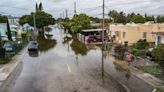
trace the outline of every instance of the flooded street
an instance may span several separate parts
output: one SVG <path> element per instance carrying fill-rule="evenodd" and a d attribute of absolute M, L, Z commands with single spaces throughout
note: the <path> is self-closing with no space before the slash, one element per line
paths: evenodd
<path fill-rule="evenodd" d="M 101 49 L 97 47 L 87 46 L 80 42 L 76 39 L 65 40 L 65 35 L 61 29 L 57 28 L 53 28 L 53 31 L 51 32 L 54 36 L 46 38 L 48 37 L 38 36 L 39 49 L 39 53 L 35 52 L 31 52 L 26 54 L 23 59 L 21 63 L 21 69 L 22 69 L 17 77 L 13 79 L 12 83 L 6 84 L 8 85 L 3 92 L 126 92 L 128 88 L 129 92 L 151 92 L 153 88 L 147 84 L 143 81 L 132 75 L 128 72 L 122 70 L 113 64 L 114 58 L 107 52 L 103 52 L 103 57 L 104 61 L 102 63 L 102 53 Z M 89 47 L 93 49 L 89 49 Z"/>

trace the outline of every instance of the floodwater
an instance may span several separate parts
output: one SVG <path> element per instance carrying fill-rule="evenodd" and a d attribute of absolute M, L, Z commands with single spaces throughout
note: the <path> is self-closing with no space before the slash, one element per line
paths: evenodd
<path fill-rule="evenodd" d="M 126 92 L 127 90 L 131 92 L 151 92 L 152 87 L 147 84 L 133 75 L 129 72 L 124 71 L 120 69 L 115 65 L 113 63 L 115 60 L 107 51 L 102 53 L 101 49 L 97 47 L 90 45 L 86 45 L 80 42 L 76 39 L 69 39 L 63 31 L 64 30 L 54 27 L 52 32 L 49 33 L 54 35 L 49 37 L 45 36 L 39 36 L 38 38 L 39 48 L 39 52 L 30 52 L 25 55 L 21 63 L 21 69 L 22 69 L 17 77 L 13 78 L 13 81 L 6 85 L 2 92 Z"/>

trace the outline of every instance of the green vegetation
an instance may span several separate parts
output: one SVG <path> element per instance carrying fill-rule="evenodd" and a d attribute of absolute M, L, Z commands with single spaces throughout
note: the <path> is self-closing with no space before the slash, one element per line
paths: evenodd
<path fill-rule="evenodd" d="M 91 21 L 89 16 L 88 16 L 85 14 L 75 14 L 72 19 L 73 20 L 70 20 L 67 18 L 63 20 L 62 21 L 61 23 L 64 27 L 66 31 L 67 28 L 70 32 L 71 30 L 71 33 L 75 34 L 80 32 L 81 30 L 86 29 L 91 29 L 95 27 L 91 26 L 90 21 Z"/>
<path fill-rule="evenodd" d="M 157 88 L 156 92 L 164 92 L 164 90 L 163 90 L 159 88 Z"/>
<path fill-rule="evenodd" d="M 77 38 L 74 38 L 70 46 L 71 46 L 72 50 L 74 51 L 76 55 L 80 55 L 78 54 L 85 56 L 83 55 L 87 55 L 88 50 L 85 44 L 80 42 Z"/>
<path fill-rule="evenodd" d="M 142 50 L 146 49 L 149 45 L 149 43 L 145 40 L 147 39 L 142 40 L 141 38 L 138 42 L 137 40 L 137 43 L 133 44 L 133 47 L 137 49 Z"/>
<path fill-rule="evenodd" d="M 154 58 L 155 62 L 157 62 L 161 67 L 163 71 L 164 74 L 164 45 L 162 44 L 157 47 L 158 48 L 153 49 L 152 54 Z"/>
<path fill-rule="evenodd" d="M 2 59 L 0 57 L 0 64 L 7 64 L 11 59 L 10 58 L 6 58 Z"/>
<path fill-rule="evenodd" d="M 127 50 L 127 48 L 125 46 L 121 45 L 117 45 L 116 47 L 115 45 L 114 51 L 115 57 L 117 57 L 119 59 L 123 60 L 124 56 L 124 54 Z"/>
<path fill-rule="evenodd" d="M 8 18 L 7 21 L 7 35 L 9 40 L 12 41 L 12 36 L 10 28 Z"/>
<path fill-rule="evenodd" d="M 39 43 L 39 47 L 38 45 L 40 51 L 43 52 L 45 52 L 52 48 L 56 46 L 57 43 L 55 39 L 48 39 L 43 36 L 44 35 L 39 35 L 37 38 L 37 42 Z"/>
<path fill-rule="evenodd" d="M 29 15 L 25 15 L 21 17 L 19 23 L 22 25 L 26 23 L 31 24 L 29 25 L 34 26 L 34 21 L 33 23 L 34 19 L 34 15 L 35 17 L 36 23 L 36 27 L 39 29 L 43 29 L 45 26 L 52 25 L 55 23 L 55 19 L 53 18 L 51 14 L 44 12 L 43 9 L 42 3 L 40 3 L 38 8 L 36 3 L 36 11 L 34 14 L 33 12 Z"/>
<path fill-rule="evenodd" d="M 163 23 L 164 21 L 164 16 L 157 16 L 157 23 Z"/>
<path fill-rule="evenodd" d="M 81 31 L 83 29 L 88 29 L 92 28 L 90 24 L 90 18 L 85 14 L 80 14 L 78 15 L 74 15 L 73 19 L 72 20 L 71 26 L 71 30 L 73 33 L 77 33 Z"/>
<path fill-rule="evenodd" d="M 161 68 L 159 66 L 155 66 L 151 65 L 152 66 L 144 66 L 142 67 L 145 72 L 152 74 L 160 74 L 161 72 Z"/>
<path fill-rule="evenodd" d="M 112 18 L 114 23 L 123 23 L 123 24 L 135 22 L 133 23 L 144 23 L 150 21 L 156 22 L 155 21 L 155 17 L 153 16 L 148 16 L 146 13 L 145 16 L 142 15 L 138 13 L 139 14 L 131 13 L 127 14 L 122 11 L 120 12 L 118 12 L 114 10 L 110 11 L 109 11 L 108 15 Z M 158 23 L 163 22 L 164 22 L 163 18 L 164 20 L 164 18 L 160 17 L 156 18 L 159 20 Z"/>

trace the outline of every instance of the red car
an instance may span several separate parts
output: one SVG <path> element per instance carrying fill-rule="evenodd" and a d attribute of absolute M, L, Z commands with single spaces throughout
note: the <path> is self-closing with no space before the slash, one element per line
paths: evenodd
<path fill-rule="evenodd" d="M 88 43 L 95 42 L 96 41 L 95 36 L 90 35 L 87 40 Z"/>

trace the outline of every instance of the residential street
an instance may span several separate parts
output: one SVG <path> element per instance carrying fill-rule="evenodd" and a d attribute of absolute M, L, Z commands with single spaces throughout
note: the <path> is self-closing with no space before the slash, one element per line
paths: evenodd
<path fill-rule="evenodd" d="M 104 52 L 103 57 L 104 61 L 102 63 L 102 52 L 100 48 L 87 49 L 87 50 L 82 48 L 82 45 L 77 48 L 73 46 L 80 45 L 80 44 L 73 43 L 73 40 L 72 40 L 68 42 L 64 42 L 64 37 L 65 35 L 62 29 L 61 29 L 54 27 L 52 32 L 51 32 L 53 35 L 52 40 L 47 40 L 43 37 L 38 38 L 39 43 L 40 51 L 38 54 L 33 52 L 27 53 L 24 57 L 18 68 L 19 71 L 15 71 L 15 75 L 11 78 L 9 82 L 6 82 L 5 86 L 3 88 L 2 92 L 125 92 L 129 89 L 129 92 L 152 92 L 153 88 L 146 83 L 130 73 L 125 71 L 121 69 L 112 62 L 116 60 L 107 52 Z"/>

